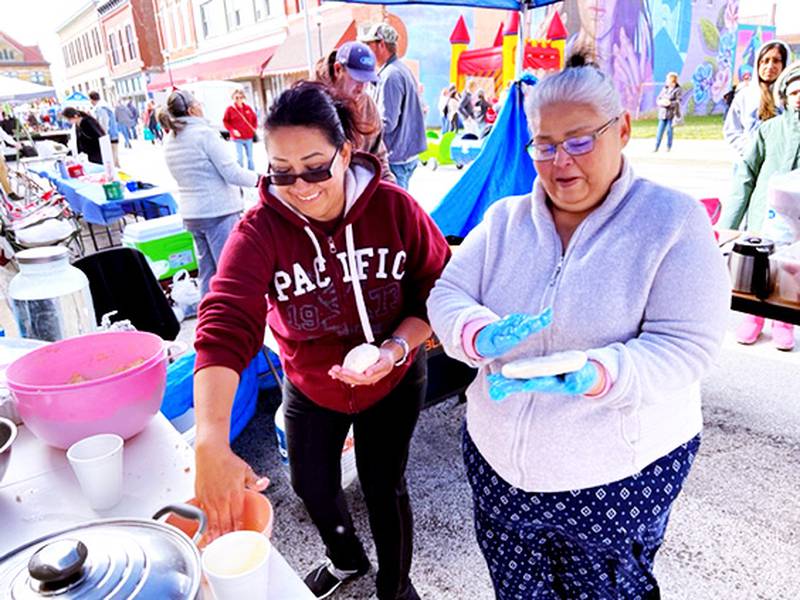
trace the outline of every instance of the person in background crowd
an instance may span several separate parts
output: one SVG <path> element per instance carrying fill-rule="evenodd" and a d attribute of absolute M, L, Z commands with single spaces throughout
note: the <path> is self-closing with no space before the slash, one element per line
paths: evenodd
<path fill-rule="evenodd" d="M 383 123 L 383 134 L 388 153 L 388 162 L 399 186 L 408 189 L 410 179 L 418 163 L 418 155 L 427 149 L 427 144 L 422 106 L 417 91 L 417 82 L 409 69 L 397 56 L 398 32 L 387 23 L 380 23 L 371 27 L 360 40 L 368 45 L 373 52 L 380 68 L 378 72 L 377 101 Z"/>
<path fill-rule="evenodd" d="M 200 286 L 202 297 L 209 291 L 210 281 L 216 272 L 225 243 L 241 215 L 243 202 L 239 187 L 255 187 L 259 177 L 254 171 L 241 168 L 234 159 L 229 147 L 204 118 L 202 106 L 190 92 L 178 90 L 169 95 L 166 108 L 160 109 L 158 117 L 164 130 L 171 132 L 164 149 L 166 164 L 177 183 L 179 211 L 186 229 L 192 233 L 198 254 Z"/>
<path fill-rule="evenodd" d="M 774 86 L 775 106 L 782 114 L 761 124 L 743 160 L 743 165 L 736 170 L 728 207 L 736 207 L 736 213 L 724 213 L 726 224 L 737 229 L 741 223 L 745 214 L 749 215 L 748 230 L 779 243 L 793 243 L 796 239 L 781 239 L 781 232 L 770 227 L 775 221 L 768 217 L 767 193 L 769 180 L 773 175 L 787 173 L 800 167 L 800 61 L 795 61 L 782 72 Z M 746 313 L 736 332 L 736 340 L 742 344 L 753 344 L 759 337 L 765 324 L 765 318 Z M 778 350 L 791 351 L 795 344 L 793 324 L 773 320 L 771 332 L 773 343 Z"/>
<path fill-rule="evenodd" d="M 442 135 L 449 130 L 449 122 L 447 112 L 447 106 L 450 95 L 450 88 L 445 86 L 441 91 L 437 104 L 437 108 L 440 116 L 441 130 Z"/>
<path fill-rule="evenodd" d="M 486 99 L 486 95 L 483 89 L 478 89 L 475 104 L 475 117 L 481 129 L 483 129 L 487 123 L 486 118 L 487 112 L 491 107 L 491 103 Z"/>
<path fill-rule="evenodd" d="M 76 130 L 77 152 L 86 154 L 90 162 L 98 164 L 102 164 L 103 162 L 100 148 L 99 139 L 107 134 L 98 121 L 94 117 L 83 111 L 70 107 L 66 107 L 62 112 L 63 116 L 70 124 L 75 126 Z"/>
<path fill-rule="evenodd" d="M 5 158 L 5 152 L 6 148 L 20 149 L 21 145 L 14 137 L 6 133 L 4 129 L 0 128 L 0 186 L 8 197 L 13 200 L 19 200 L 20 198 L 12 189 L 9 178 L 7 164 Z"/>
<path fill-rule="evenodd" d="M 396 184 L 396 179 L 389 166 L 386 147 L 383 141 L 382 123 L 378 109 L 374 101 L 366 92 L 366 85 L 379 81 L 376 74 L 376 59 L 369 47 L 360 42 L 346 42 L 337 50 L 332 51 L 327 58 L 321 58 L 316 65 L 316 74 L 319 81 L 332 86 L 342 95 L 352 98 L 359 111 L 359 118 L 362 123 L 369 127 L 370 131 L 360 135 L 361 140 L 356 149 L 375 155 L 381 165 L 381 178 Z"/>
<path fill-rule="evenodd" d="M 652 564 L 663 541 L 671 510 L 698 451 L 702 426 L 700 379 L 708 372 L 723 342 L 730 299 L 730 279 L 704 207 L 693 198 L 636 176 L 622 151 L 630 138 L 631 124 L 612 79 L 581 56 L 572 56 L 563 71 L 539 80 L 524 100 L 532 141 L 527 145 L 538 174 L 530 194 L 495 203 L 459 247 L 427 300 L 433 330 L 449 355 L 480 369 L 467 392 L 466 424 L 463 433 L 463 454 L 474 503 L 475 529 L 498 599 L 656 599 L 661 597 Z M 544 357 L 567 350 L 583 351 L 585 362 L 566 373 L 519 379 L 506 378 L 501 372 L 512 360 Z"/>
<path fill-rule="evenodd" d="M 256 138 L 257 128 L 257 117 L 255 112 L 245 101 L 245 94 L 243 89 L 237 89 L 232 93 L 233 104 L 226 108 L 223 118 L 223 123 L 236 147 L 237 157 L 240 166 L 244 167 L 244 155 L 246 155 L 248 169 L 254 170 L 253 153 L 253 143 Z"/>
<path fill-rule="evenodd" d="M 127 106 L 132 118 L 133 123 L 131 129 L 131 135 L 132 139 L 138 139 L 138 132 L 139 112 L 138 108 L 136 104 L 131 97 L 128 101 Z"/>
<path fill-rule="evenodd" d="M 458 106 L 458 112 L 464 125 L 465 129 L 472 132 L 475 128 L 475 111 L 473 94 L 477 87 L 475 82 L 473 79 L 466 87 L 460 99 Z"/>
<path fill-rule="evenodd" d="M 121 99 L 115 108 L 114 113 L 118 126 L 119 130 L 123 135 L 125 148 L 132 148 L 130 141 L 132 136 L 131 131 L 135 125 L 135 121 L 127 105 Z"/>
<path fill-rule="evenodd" d="M 155 146 L 156 140 L 163 142 L 163 133 L 158 121 L 157 116 L 156 103 L 151 99 L 146 106 L 143 118 L 144 127 L 150 131 L 151 135 L 151 143 Z"/>
<path fill-rule="evenodd" d="M 118 168 L 120 167 L 118 146 L 119 142 L 119 130 L 114 111 L 106 102 L 102 101 L 98 92 L 93 91 L 88 94 L 95 113 L 95 117 L 102 127 L 107 133 L 110 139 L 114 165 Z"/>
<path fill-rule="evenodd" d="M 656 135 L 656 140 L 654 152 L 658 152 L 665 130 L 667 137 L 667 152 L 671 151 L 673 139 L 673 120 L 680 117 L 681 113 L 680 102 L 682 94 L 682 90 L 678 81 L 678 75 L 675 71 L 667 74 L 665 84 L 657 98 L 656 102 L 658 109 L 658 127 Z"/>
<path fill-rule="evenodd" d="M 380 600 L 415 600 L 419 598 L 410 579 L 413 543 L 412 516 L 405 475 L 409 446 L 425 393 L 427 363 L 423 344 L 430 332 L 424 304 L 449 255 L 449 248 L 438 228 L 407 192 L 380 179 L 380 166 L 374 156 L 353 150 L 361 126 L 353 101 L 318 82 L 301 82 L 281 94 L 270 107 L 264 127 L 271 172 L 261 180 L 261 202 L 247 214 L 231 236 L 210 294 L 201 302 L 196 341 L 195 404 L 197 412 L 196 495 L 209 514 L 212 536 L 234 529 L 240 515 L 245 488 L 262 489 L 267 483 L 230 450 L 228 435 L 231 406 L 240 372 L 262 346 L 266 319 L 280 346 L 285 372 L 283 395 L 291 484 L 304 503 L 326 546 L 327 559 L 304 579 L 316 598 L 326 598 L 344 583 L 367 573 L 371 564 L 356 532 L 341 485 L 341 450 L 350 426 L 354 429 L 356 463 L 378 557 L 377 596 Z M 341 366 L 350 349 L 375 339 L 373 364 L 358 372 Z M 364 276 L 351 278 L 342 266 L 348 262 Z M 356 261 L 369 249 L 375 249 L 374 257 Z"/>
<path fill-rule="evenodd" d="M 772 92 L 772 87 L 778 76 L 788 63 L 791 52 L 787 44 L 779 40 L 771 40 L 761 46 L 755 54 L 753 69 L 758 77 L 754 82 L 741 88 L 736 94 L 724 122 L 723 131 L 725 139 L 734 149 L 740 158 L 744 157 L 750 142 L 759 124 L 775 116 L 776 110 Z M 721 220 L 719 227 L 730 226 L 723 225 Z"/>

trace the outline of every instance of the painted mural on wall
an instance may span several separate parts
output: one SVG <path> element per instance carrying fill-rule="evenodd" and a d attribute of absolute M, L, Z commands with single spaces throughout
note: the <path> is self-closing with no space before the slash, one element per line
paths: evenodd
<path fill-rule="evenodd" d="M 586 48 L 595 56 L 601 67 L 612 75 L 626 109 L 635 114 L 648 114 L 655 111 L 655 99 L 668 72 L 677 72 L 684 91 L 684 112 L 704 114 L 724 111 L 724 96 L 734 83 L 733 67 L 738 21 L 738 0 L 568 0 L 559 7 L 567 27 L 573 34 L 568 45 L 571 49 Z"/>
<path fill-rule="evenodd" d="M 656 112 L 655 100 L 668 72 L 679 73 L 679 81 L 684 90 L 683 105 L 685 113 L 706 114 L 723 112 L 725 108 L 724 96 L 739 79 L 738 68 L 752 40 L 764 41 L 775 33 L 768 28 L 749 29 L 738 25 L 739 0 L 566 0 L 561 3 L 533 11 L 531 37 L 542 37 L 553 11 L 558 10 L 568 32 L 567 53 L 577 48 L 587 48 L 602 68 L 612 76 L 619 91 L 625 108 L 635 116 L 649 116 Z M 409 41 L 407 58 L 418 62 L 424 102 L 430 107 L 427 122 L 432 126 L 439 122 L 436 109 L 439 92 L 447 85 L 450 51 L 448 38 L 459 16 L 463 15 L 471 31 L 476 16 L 473 9 L 407 5 L 389 9 L 402 19 L 408 29 Z"/>

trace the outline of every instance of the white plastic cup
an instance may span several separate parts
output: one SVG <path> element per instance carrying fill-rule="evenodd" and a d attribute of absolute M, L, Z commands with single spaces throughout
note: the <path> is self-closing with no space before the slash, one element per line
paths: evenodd
<path fill-rule="evenodd" d="M 100 510 L 109 509 L 118 504 L 122 497 L 123 489 L 123 452 L 124 440 L 117 434 L 100 434 L 85 438 L 73 444 L 67 451 L 67 458 L 80 484 L 83 494 L 93 509 Z"/>
<path fill-rule="evenodd" d="M 234 531 L 218 538 L 209 544 L 203 552 L 202 561 L 203 570 L 217 600 L 238 600 L 242 598 L 265 597 L 267 591 L 269 568 L 269 557 L 271 545 L 267 537 L 260 533 L 251 531 Z"/>

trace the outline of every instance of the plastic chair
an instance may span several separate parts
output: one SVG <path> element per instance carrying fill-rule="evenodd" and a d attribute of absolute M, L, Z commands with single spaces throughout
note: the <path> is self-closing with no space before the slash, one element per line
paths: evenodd
<path fill-rule="evenodd" d="M 115 310 L 118 311 L 118 319 L 129 319 L 137 330 L 154 333 L 166 340 L 175 340 L 180 330 L 180 324 L 155 276 L 142 253 L 134 248 L 112 248 L 85 257 L 75 262 L 75 266 L 85 273 L 90 283 L 90 287 L 95 313 L 99 319 L 105 314 Z"/>

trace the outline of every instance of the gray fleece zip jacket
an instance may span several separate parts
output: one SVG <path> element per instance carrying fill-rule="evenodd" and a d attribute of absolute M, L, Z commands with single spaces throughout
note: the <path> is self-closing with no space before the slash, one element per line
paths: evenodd
<path fill-rule="evenodd" d="M 533 194 L 497 202 L 458 248 L 427 301 L 431 325 L 450 356 L 480 368 L 478 375 L 467 391 L 467 428 L 478 449 L 502 478 L 525 491 L 554 492 L 593 487 L 628 477 L 698 434 L 702 427 L 699 383 L 719 349 L 724 333 L 730 299 L 730 284 L 724 260 L 716 244 L 708 218 L 702 206 L 688 196 L 637 177 L 626 162 L 603 203 L 587 217 L 575 231 L 566 249 L 562 249 L 540 180 L 535 180 Z M 497 403 L 489 398 L 486 377 L 513 359 L 582 349 L 606 368 L 614 384 L 602 398 L 545 394 L 517 394 Z M 462 329 L 472 319 L 518 313 L 536 314 L 552 305 L 553 324 L 499 359 L 474 363 L 462 347 Z"/>
<path fill-rule="evenodd" d="M 238 187 L 254 187 L 258 180 L 258 174 L 240 167 L 235 159 L 233 149 L 220 136 L 218 131 L 210 126 L 206 120 L 198 117 L 183 117 L 185 127 L 176 135 L 169 135 L 165 145 L 165 161 L 178 186 L 178 202 L 180 215 L 184 219 L 194 219 L 218 217 L 240 212 L 243 208 L 243 202 Z"/>

